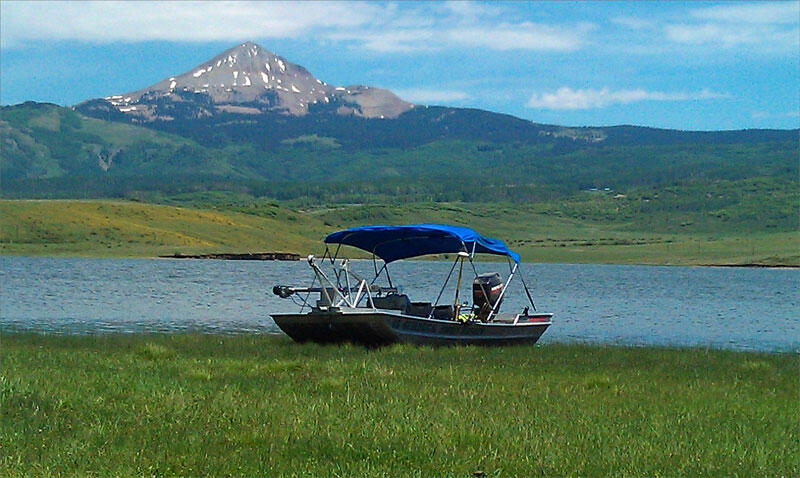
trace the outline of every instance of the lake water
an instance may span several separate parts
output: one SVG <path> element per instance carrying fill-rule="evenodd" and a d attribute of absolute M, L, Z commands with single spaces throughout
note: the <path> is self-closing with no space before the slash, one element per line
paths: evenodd
<path fill-rule="evenodd" d="M 0 261 L 1 298 L 0 309 L 0 330 L 69 334 L 170 332 L 237 333 L 280 333 L 268 314 L 299 310 L 292 302 L 272 295 L 273 284 L 310 285 L 311 273 L 306 262 L 192 260 L 47 258 L 2 257 Z M 523 264 L 522 268 L 539 311 L 554 312 L 553 323 L 540 342 L 589 342 L 641 345 L 685 345 L 768 351 L 796 351 L 800 346 L 800 270 L 778 269 L 596 265 Z M 414 300 L 434 300 L 452 264 L 444 262 L 408 261 L 390 265 L 393 280 Z M 505 312 L 520 311 L 528 303 L 517 279 L 502 305 Z M 507 277 L 506 263 L 481 263 L 478 272 L 497 270 Z M 353 261 L 354 269 L 366 273 L 372 269 L 372 261 Z M 470 297 L 470 280 L 465 280 L 460 297 Z M 452 301 L 452 291 L 447 291 L 444 302 Z"/>

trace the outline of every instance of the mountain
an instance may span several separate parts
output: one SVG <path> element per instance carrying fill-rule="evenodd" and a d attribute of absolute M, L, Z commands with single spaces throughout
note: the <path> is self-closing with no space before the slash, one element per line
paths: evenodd
<path fill-rule="evenodd" d="M 672 142 L 632 144 L 574 139 L 554 129 L 539 129 L 547 134 L 530 135 L 531 122 L 483 111 L 417 107 L 395 119 L 374 119 L 322 114 L 329 122 L 308 122 L 313 114 L 298 116 L 274 113 L 263 116 L 223 114 L 221 118 L 205 118 L 206 129 L 176 130 L 174 135 L 148 127 L 155 124 L 187 127 L 188 121 L 161 121 L 140 125 L 89 118 L 70 108 L 32 102 L 0 108 L 0 173 L 3 197 L 50 197 L 73 198 L 116 197 L 140 198 L 207 191 L 227 191 L 314 203 L 358 203 L 374 200 L 386 202 L 432 200 L 535 202 L 566 197 L 594 189 L 621 192 L 691 186 L 693 204 L 703 204 L 702 194 L 713 194 L 720 180 L 765 201 L 776 194 L 769 188 L 797 192 L 798 131 L 750 131 L 707 133 L 663 132 Z M 661 130 L 640 132 L 634 127 L 622 127 L 617 130 L 598 129 L 602 134 L 654 135 Z M 338 136 L 317 135 L 302 127 L 327 126 Z M 275 131 L 288 139 L 263 143 Z M 192 139 L 196 132 L 211 145 Z M 369 131 L 372 143 L 363 142 Z M 246 123 L 241 116 L 256 118 Z"/>
<path fill-rule="evenodd" d="M 363 86 L 334 87 L 312 76 L 306 69 L 251 43 L 240 44 L 180 75 L 172 76 L 144 89 L 87 101 L 70 108 L 32 102 L 0 108 L 0 173 L 4 197 L 131 197 L 222 190 L 310 202 L 361 202 L 366 199 L 395 200 L 533 201 L 567 197 L 587 190 L 608 188 L 617 191 L 691 185 L 701 189 L 718 181 L 736 183 L 757 178 L 769 179 L 745 184 L 784 184 L 781 190 L 795 188 L 798 171 L 798 130 L 681 131 L 631 126 L 597 127 L 569 127 L 541 124 L 504 114 L 475 109 L 411 105 L 387 90 Z"/>
<path fill-rule="evenodd" d="M 229 49 L 184 73 L 166 78 L 146 88 L 131 92 L 113 95 L 79 104 L 76 108 L 87 115 L 140 123 L 203 118 L 219 113 L 258 115 L 270 112 L 296 116 L 324 112 L 368 118 L 394 118 L 414 107 L 387 90 L 362 85 L 334 86 L 316 78 L 304 68 L 252 42 L 247 42 Z"/>
<path fill-rule="evenodd" d="M 75 106 L 75 110 L 84 115 L 105 120 L 137 124 L 189 138 L 207 147 L 249 144 L 262 151 L 273 151 L 285 142 L 312 135 L 327 138 L 350 150 L 370 148 L 411 148 L 442 140 L 462 140 L 498 143 L 553 144 L 562 150 L 604 145 L 728 144 L 785 140 L 797 134 L 776 130 L 750 130 L 723 132 L 691 132 L 629 126 L 603 127 L 567 127 L 541 124 L 504 114 L 467 108 L 417 106 L 404 101 L 388 90 L 360 85 L 334 86 L 316 78 L 304 68 L 252 42 L 246 42 L 227 50 L 182 74 L 168 77 L 144 89 L 85 101 Z"/>

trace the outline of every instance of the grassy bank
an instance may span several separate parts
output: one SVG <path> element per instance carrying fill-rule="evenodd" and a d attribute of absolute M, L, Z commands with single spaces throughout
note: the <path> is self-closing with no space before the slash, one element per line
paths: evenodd
<path fill-rule="evenodd" d="M 321 252 L 321 240 L 328 232 L 357 225 L 439 222 L 468 226 L 503 239 L 528 262 L 724 265 L 747 264 L 800 266 L 800 234 L 796 231 L 748 231 L 742 230 L 679 232 L 655 229 L 643 231 L 626 222 L 604 222 L 595 217 L 560 216 L 540 205 L 521 206 L 433 203 L 398 205 L 356 205 L 296 210 L 274 203 L 262 202 L 245 206 L 220 202 L 189 207 L 117 201 L 27 200 L 0 202 L 0 253 L 11 255 L 93 256 L 98 257 L 148 257 L 178 253 L 188 254 L 218 252 L 288 251 L 304 254 Z"/>
<path fill-rule="evenodd" d="M 177 253 L 284 251 L 294 251 L 318 248 L 319 240 L 307 237 L 324 234 L 320 223 L 302 218 L 288 209 L 275 207 L 271 215 L 257 216 L 235 212 L 167 206 L 124 201 L 23 200 L 19 201 L 0 201 L 0 215 L 3 225 L 0 234 L 3 254 L 20 255 L 87 256 L 100 257 L 150 257 Z"/>
<path fill-rule="evenodd" d="M 715 476 L 797 476 L 798 464 L 797 356 L 694 349 L 635 348 L 569 345 L 508 348 L 429 348 L 395 347 L 371 351 L 353 347 L 324 347 L 294 344 L 283 338 L 263 336 L 226 337 L 189 335 L 64 337 L 11 334 L 2 336 L 0 475 L 150 475 L 469 476 L 480 469 L 490 476 L 576 475 Z"/>

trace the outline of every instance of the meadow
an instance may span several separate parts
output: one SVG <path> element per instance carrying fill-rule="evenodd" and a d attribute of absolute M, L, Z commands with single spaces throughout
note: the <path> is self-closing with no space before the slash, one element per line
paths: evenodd
<path fill-rule="evenodd" d="M 520 205 L 453 203 L 421 203 L 386 205 L 344 205 L 300 208 L 269 201 L 232 202 L 216 199 L 212 201 L 185 201 L 174 204 L 152 204 L 133 201 L 87 200 L 0 200 L 0 254 L 11 255 L 86 256 L 95 257 L 155 257 L 160 255 L 229 252 L 287 251 L 303 255 L 322 252 L 322 237 L 338 229 L 367 224 L 390 224 L 440 222 L 471 227 L 482 233 L 503 239 L 528 262 L 583 263 L 800 266 L 800 234 L 797 230 L 705 229 L 673 230 L 665 218 L 657 224 L 640 227 L 630 218 L 604 219 L 609 205 L 594 206 L 594 215 L 586 211 L 587 204 L 573 203 L 573 210 L 553 210 L 551 205 Z"/>
<path fill-rule="evenodd" d="M 1 347 L 0 476 L 216 475 L 263 476 L 473 476 L 597 476 L 797 476 L 800 470 L 797 394 L 798 356 L 717 350 L 556 344 L 502 348 L 436 348 L 396 346 L 374 350 L 350 346 L 299 345 L 275 336 L 152 335 L 54 336 L 3 334 Z"/>

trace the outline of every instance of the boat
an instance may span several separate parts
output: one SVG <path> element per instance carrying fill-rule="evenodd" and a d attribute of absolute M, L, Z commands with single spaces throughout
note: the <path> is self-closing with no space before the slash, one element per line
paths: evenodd
<path fill-rule="evenodd" d="M 295 341 L 325 344 L 350 343 L 376 347 L 397 343 L 439 346 L 444 345 L 514 345 L 535 343 L 552 323 L 552 313 L 538 312 L 520 269 L 520 257 L 500 240 L 484 236 L 467 227 L 438 224 L 416 224 L 412 225 L 378 225 L 357 227 L 332 233 L 324 239 L 325 251 L 321 259 L 309 254 L 307 261 L 313 272 L 312 283 L 306 287 L 275 285 L 272 293 L 282 298 L 290 298 L 301 306 L 298 313 L 276 313 L 270 315 L 280 329 Z M 455 259 L 434 302 L 412 302 L 393 282 L 388 266 L 396 261 L 434 254 L 455 254 Z M 519 276 L 530 304 L 517 313 L 499 313 L 500 308 L 511 281 Z M 349 258 L 339 256 L 342 246 L 350 246 L 371 253 L 374 276 L 370 279 L 363 278 L 354 272 Z M 510 274 L 506 280 L 497 272 L 479 274 L 474 261 L 477 255 L 503 256 L 508 264 Z M 468 273 L 472 273 L 472 302 L 461 302 L 459 296 L 465 265 Z M 454 297 L 445 297 L 443 293 L 456 275 Z"/>

